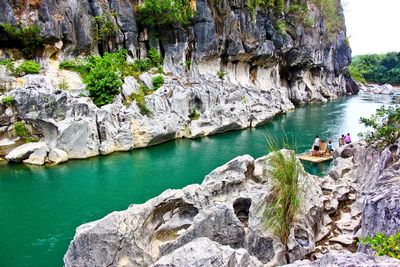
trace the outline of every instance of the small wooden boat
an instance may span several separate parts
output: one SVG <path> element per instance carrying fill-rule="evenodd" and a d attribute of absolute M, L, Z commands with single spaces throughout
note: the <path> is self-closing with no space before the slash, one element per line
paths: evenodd
<path fill-rule="evenodd" d="M 309 162 L 318 163 L 332 160 L 333 158 L 333 156 L 332 155 L 318 156 L 314 156 L 307 154 L 303 154 L 296 156 L 301 160 L 307 161 Z"/>
<path fill-rule="evenodd" d="M 328 148 L 326 142 L 321 142 L 320 146 L 320 150 L 316 153 L 319 153 L 319 155 L 303 154 L 296 156 L 301 160 L 307 161 L 309 162 L 318 163 L 332 160 L 333 158 L 333 157 L 330 153 L 329 155 Z"/>

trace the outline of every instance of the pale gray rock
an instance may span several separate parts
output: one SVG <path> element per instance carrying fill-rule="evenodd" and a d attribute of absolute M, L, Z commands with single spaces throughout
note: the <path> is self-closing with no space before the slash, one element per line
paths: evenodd
<path fill-rule="evenodd" d="M 139 85 L 137 81 L 134 77 L 130 76 L 128 76 L 124 78 L 124 83 L 122 86 L 122 94 L 125 99 L 127 99 L 134 93 L 136 93 L 136 95 L 139 91 Z"/>
<path fill-rule="evenodd" d="M 321 257 L 321 258 L 315 261 L 311 262 L 309 260 L 297 261 L 291 264 L 284 266 L 289 267 L 327 267 L 325 266 L 334 267 L 393 267 L 400 266 L 400 261 L 386 256 L 375 256 L 369 255 L 362 253 L 353 253 L 346 251 L 333 251 Z"/>
<path fill-rule="evenodd" d="M 60 149 L 55 148 L 50 151 L 48 155 L 48 158 L 52 163 L 57 164 L 64 162 L 68 160 L 68 154 L 64 151 Z"/>
<path fill-rule="evenodd" d="M 234 249 L 228 246 L 224 246 L 207 238 L 199 238 L 179 248 L 172 253 L 160 258 L 152 267 L 184 267 L 188 266 L 197 267 L 219 267 L 223 266 L 242 267 L 258 267 L 265 266 L 254 257 L 250 255 L 244 248 Z"/>
<path fill-rule="evenodd" d="M 48 148 L 46 147 L 36 149 L 26 160 L 22 161 L 27 164 L 36 165 L 43 165 L 45 162 L 47 156 L 48 150 Z"/>
<path fill-rule="evenodd" d="M 5 158 L 9 161 L 21 162 L 22 161 L 28 158 L 34 151 L 38 150 L 42 150 L 48 151 L 47 143 L 43 142 L 30 142 L 32 143 L 27 143 L 17 147 L 7 154 Z"/>

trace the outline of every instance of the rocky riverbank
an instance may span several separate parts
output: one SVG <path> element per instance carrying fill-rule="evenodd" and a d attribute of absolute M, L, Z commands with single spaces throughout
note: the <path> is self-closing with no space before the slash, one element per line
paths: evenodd
<path fill-rule="evenodd" d="M 0 12 L 5 15 L 0 18 L 0 23 L 38 27 L 45 43 L 39 61 L 43 68 L 40 74 L 15 78 L 0 64 L 0 156 L 7 156 L 13 149 L 17 149 L 7 159 L 13 161 L 24 161 L 31 164 L 59 163 L 69 159 L 77 159 L 153 145 L 176 138 L 193 138 L 256 126 L 265 123 L 278 114 L 293 108 L 298 104 L 324 102 L 342 95 L 357 93 L 357 86 L 348 75 L 347 68 L 351 59 L 351 51 L 347 41 L 343 15 L 340 3 L 334 6 L 337 21 L 334 29 L 328 29 L 328 17 L 316 1 L 306 1 L 302 8 L 308 11 L 302 15 L 287 1 L 285 15 L 257 6 L 254 14 L 249 11 L 249 3 L 245 1 L 190 1 L 197 14 L 192 24 L 185 29 L 177 26 L 170 26 L 167 31 L 155 35 L 137 22 L 136 1 L 110 0 L 105 4 L 101 1 L 39 1 L 34 4 L 23 1 L 4 1 L 0 6 Z M 137 101 L 132 100 L 131 95 L 138 92 L 140 84 L 152 88 L 151 78 L 156 74 L 147 72 L 135 78 L 131 76 L 125 77 L 124 84 L 112 104 L 98 108 L 87 96 L 84 85 L 77 73 L 59 69 L 58 63 L 63 60 L 122 49 L 127 50 L 129 60 L 144 59 L 150 47 L 159 51 L 163 55 L 164 85 L 151 95 L 146 95 L 141 105 L 145 104 L 149 111 L 144 115 Z M 117 33 L 106 42 L 98 42 L 96 19 L 107 18 Z M 0 46 L 0 59 L 13 59 L 18 56 L 18 48 Z M 38 151 L 20 147 L 24 140 L 38 140 L 46 144 Z M 29 138 L 24 138 L 15 131 L 15 122 L 25 123 Z M 0 27 L 0 38 L 6 38 Z M 48 14 L 57 14 L 57 18 Z M 3 101 L 7 96 L 9 101 Z"/>
<path fill-rule="evenodd" d="M 179 190 L 169 190 L 141 205 L 131 205 L 127 210 L 113 213 L 100 220 L 80 226 L 64 258 L 65 266 L 204 266 L 269 266 L 286 264 L 285 249 L 281 241 L 268 230 L 263 223 L 263 211 L 271 191 L 271 179 L 268 172 L 271 155 L 257 159 L 247 156 L 238 157 L 213 171 L 206 177 L 201 185 L 191 185 Z M 301 170 L 299 181 L 302 193 L 300 211 L 296 217 L 291 228 L 287 247 L 288 257 L 293 266 L 325 266 L 329 264 L 336 266 L 362 266 L 366 263 L 388 266 L 398 266 L 400 261 L 386 257 L 375 257 L 367 248 L 356 246 L 356 237 L 370 235 L 380 231 L 390 235 L 400 231 L 398 204 L 400 199 L 399 164 L 400 149 L 398 143 L 380 152 L 370 146 L 360 143 L 346 146 L 337 153 L 333 168 L 327 176 L 322 178 L 310 175 Z"/>

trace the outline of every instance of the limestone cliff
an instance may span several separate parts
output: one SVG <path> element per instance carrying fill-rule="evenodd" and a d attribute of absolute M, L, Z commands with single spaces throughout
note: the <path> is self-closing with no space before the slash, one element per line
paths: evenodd
<path fill-rule="evenodd" d="M 8 146 L 17 140 L 11 128 L 14 121 L 23 120 L 33 128 L 33 133 L 47 143 L 51 151 L 55 149 L 65 150 L 69 158 L 82 158 L 156 144 L 164 141 L 182 137 L 196 137 L 255 126 L 265 123 L 275 115 L 293 108 L 297 104 L 325 101 L 347 93 L 355 93 L 354 85 L 346 73 L 351 57 L 351 51 L 348 45 L 341 6 L 338 0 L 334 12 L 337 20 L 334 29 L 315 1 L 284 1 L 286 10 L 290 10 L 291 5 L 298 2 L 307 7 L 307 24 L 294 12 L 281 13 L 264 6 L 257 7 L 253 13 L 249 11 L 249 1 L 243 0 L 208 1 L 204 0 L 190 1 L 196 13 L 193 23 L 185 28 L 173 25 L 161 33 L 153 34 L 137 22 L 136 13 L 137 1 L 120 0 L 98 1 L 60 1 L 56 0 L 26 1 L 0 0 L 0 23 L 36 25 L 40 28 L 43 39 L 40 55 L 40 60 L 45 69 L 40 75 L 29 75 L 16 79 L 5 74 L 4 67 L 0 66 L 0 93 L 14 97 L 13 106 L 0 105 L 2 110 L 0 136 Z M 84 86 L 77 75 L 57 68 L 57 62 L 62 59 L 82 55 L 127 49 L 130 59 L 143 58 L 150 47 L 156 48 L 164 56 L 165 84 L 153 94 L 145 97 L 152 115 L 142 115 L 136 103 L 127 103 L 128 95 L 138 90 L 138 81 L 131 77 L 126 78 L 121 93 L 112 104 L 99 108 L 84 96 Z M 107 14 L 118 31 L 106 41 L 99 42 L 95 18 Z M 4 36 L 0 27 L 0 58 L 14 57 L 18 52 Z M 57 85 L 63 79 L 68 80 L 70 90 L 58 90 Z M 152 79 L 148 72 L 140 77 L 139 82 L 146 84 Z M 190 115 L 194 109 L 199 111 L 199 119 L 193 119 Z M 217 77 L 217 71 L 226 71 L 226 76 L 223 80 Z M 0 146 L 0 155 L 5 153 Z"/>

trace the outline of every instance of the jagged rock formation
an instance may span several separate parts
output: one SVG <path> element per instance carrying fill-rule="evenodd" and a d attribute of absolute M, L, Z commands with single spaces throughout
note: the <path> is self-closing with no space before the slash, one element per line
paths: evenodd
<path fill-rule="evenodd" d="M 284 247 L 279 239 L 263 226 L 263 212 L 271 187 L 267 172 L 270 155 L 256 160 L 247 155 L 235 159 L 211 172 L 200 185 L 190 185 L 180 190 L 168 190 L 159 196 L 141 205 L 132 205 L 125 211 L 115 212 L 100 220 L 80 226 L 64 258 L 65 266 L 117 266 L 121 264 L 128 266 L 148 266 L 153 263 L 157 266 L 164 266 L 168 263 L 182 263 L 177 266 L 190 266 L 179 255 L 186 254 L 185 258 L 190 260 L 190 254 L 185 253 L 193 247 L 198 248 L 190 253 L 194 256 L 203 258 L 205 263 L 215 256 L 221 264 L 232 261 L 241 262 L 237 266 L 252 262 L 252 266 L 260 266 L 267 263 L 281 264 L 285 263 Z M 301 211 L 297 216 L 290 234 L 288 246 L 290 260 L 301 259 L 315 248 L 316 231 L 322 227 L 320 219 L 324 208 L 321 200 L 322 192 L 318 185 L 318 178 L 309 175 L 302 171 L 300 177 L 300 185 L 304 190 L 302 197 Z M 199 254 L 198 249 L 207 246 L 207 253 L 203 250 Z"/>
<path fill-rule="evenodd" d="M 188 266 L 197 259 L 206 266 L 216 266 L 211 263 L 216 262 L 226 266 L 228 262 L 234 266 L 270 266 L 285 264 L 284 248 L 279 239 L 263 226 L 262 214 L 271 190 L 271 181 L 268 175 L 270 155 L 255 160 L 248 156 L 239 157 L 213 171 L 205 179 L 201 185 L 190 185 L 181 190 L 168 190 L 159 196 L 141 205 L 132 205 L 125 211 L 115 212 L 100 220 L 80 226 L 64 258 L 66 266 L 82 266 L 86 264 L 96 266 L 125 264 L 127 266 L 143 266 L 153 264 L 157 266 Z M 334 167 L 326 177 L 320 178 L 302 172 L 299 180 L 303 195 L 300 210 L 291 229 L 288 245 L 291 266 L 366 266 L 398 266 L 400 262 L 394 259 L 370 256 L 374 253 L 361 245 L 358 249 L 371 255 L 357 253 L 353 254 L 348 251 L 357 252 L 356 237 L 373 235 L 380 231 L 390 235 L 400 231 L 398 203 L 399 199 L 399 156 L 400 150 L 397 143 L 380 152 L 369 145 L 359 143 L 345 146 L 337 152 Z M 307 260 L 295 262 L 306 257 L 314 261 Z"/>
<path fill-rule="evenodd" d="M 295 104 L 326 101 L 348 92 L 353 91 L 346 70 L 351 58 L 350 49 L 346 43 L 344 23 L 335 32 L 328 31 L 321 12 L 311 1 L 307 2 L 309 19 L 315 23 L 307 27 L 293 15 L 289 14 L 283 18 L 287 26 L 284 32 L 277 30 L 277 14 L 259 7 L 253 18 L 250 14 L 245 1 L 194 1 L 197 13 L 194 24 L 186 29 L 172 26 L 156 38 L 136 22 L 135 1 L 122 0 L 98 1 L 18 1 L 0 0 L 0 12 L 5 15 L 0 18 L 0 22 L 25 25 L 34 24 L 38 25 L 46 43 L 42 61 L 46 68 L 42 75 L 29 75 L 18 79 L 0 74 L 0 90 L 15 97 L 14 111 L 2 117 L 2 132 L 12 135 L 12 122 L 17 119 L 24 120 L 51 149 L 59 149 L 65 151 L 70 159 L 87 157 L 146 146 L 181 137 L 196 137 L 255 126 L 266 122 L 276 114 L 294 108 Z M 132 77 L 126 77 L 121 96 L 117 96 L 113 104 L 100 108 L 95 107 L 89 99 L 82 97 L 82 82 L 72 72 L 57 70 L 57 60 L 78 55 L 127 49 L 132 59 L 145 56 L 149 47 L 155 47 L 164 54 L 165 83 L 154 95 L 146 96 L 146 103 L 152 113 L 144 116 L 140 113 L 137 105 L 128 101 L 130 93 L 137 91 L 138 82 Z M 112 14 L 112 22 L 118 29 L 117 34 L 107 42 L 96 42 L 95 16 Z M 57 90 L 57 83 L 67 78 L 71 92 Z M 7 57 L 16 50 L 1 49 L 0 57 Z M 189 116 L 195 108 L 201 117 L 197 121 Z M 228 73 L 222 81 L 216 74 L 221 69 Z M 151 80 L 150 74 L 140 76 L 144 85 Z M 337 7 L 339 18 L 343 19 L 340 3 Z M 189 71 L 184 67 L 187 60 L 192 63 Z"/>

